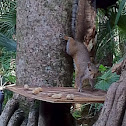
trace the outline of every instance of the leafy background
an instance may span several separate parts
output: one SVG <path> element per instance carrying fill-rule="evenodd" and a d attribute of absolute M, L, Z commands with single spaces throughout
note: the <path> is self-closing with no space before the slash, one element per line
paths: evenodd
<path fill-rule="evenodd" d="M 115 73 L 112 73 L 111 70 L 112 65 L 118 62 L 125 55 L 126 45 L 126 23 L 125 25 L 126 19 L 126 7 L 125 0 L 118 0 L 117 5 L 118 6 L 114 6 L 107 8 L 107 10 L 98 9 L 97 12 L 96 24 L 97 30 L 97 37 L 96 52 L 95 61 L 100 64 L 99 71 L 100 71 L 95 88 L 100 89 L 107 91 L 111 84 L 114 82 L 118 81 L 118 80 L 120 76 Z M 0 73 L 3 77 L 3 83 L 16 83 L 15 67 L 16 47 L 16 0 L 3 0 L 1 1 L 0 2 Z M 102 108 L 102 104 L 79 104 L 81 105 L 76 105 L 75 108 L 71 108 L 71 111 L 73 115 L 78 121 L 83 120 L 87 120 L 91 122 L 91 120 L 95 120 L 95 118 L 101 109 Z M 5 91 L 5 98 L 4 105 L 7 101 L 12 95 L 9 91 Z M 73 78 L 75 78 L 75 74 L 73 74 Z M 109 60 L 107 59 L 110 58 Z"/>

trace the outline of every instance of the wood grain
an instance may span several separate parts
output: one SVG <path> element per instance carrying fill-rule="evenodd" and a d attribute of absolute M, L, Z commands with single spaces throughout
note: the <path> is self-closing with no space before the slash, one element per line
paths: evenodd
<path fill-rule="evenodd" d="M 76 88 L 64 87 L 42 87 L 43 91 L 36 95 L 32 94 L 32 90 L 37 87 L 32 87 L 28 89 L 30 90 L 24 90 L 24 87 L 22 86 L 15 86 L 11 87 L 6 87 L 6 89 L 14 92 L 26 97 L 39 100 L 53 103 L 103 103 L 105 99 L 106 92 L 99 90 L 92 90 L 86 89 L 82 91 L 84 92 L 78 92 Z M 51 97 L 48 96 L 49 93 L 56 94 L 60 94 L 58 93 L 62 94 L 62 98 L 60 99 L 55 99 Z M 65 97 L 69 94 L 74 94 L 74 98 L 73 100 L 69 100 Z"/>

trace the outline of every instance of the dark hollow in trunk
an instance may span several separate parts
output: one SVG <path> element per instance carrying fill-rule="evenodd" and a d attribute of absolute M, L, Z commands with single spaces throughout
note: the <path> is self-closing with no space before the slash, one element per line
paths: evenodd
<path fill-rule="evenodd" d="M 71 104 L 62 104 L 58 103 L 60 104 L 54 103 L 55 104 L 45 102 L 41 102 L 39 113 L 41 113 L 38 115 L 41 115 L 39 119 L 39 125 L 37 126 L 75 126 L 76 124 L 75 120 L 74 119 L 70 113 L 70 110 Z"/>

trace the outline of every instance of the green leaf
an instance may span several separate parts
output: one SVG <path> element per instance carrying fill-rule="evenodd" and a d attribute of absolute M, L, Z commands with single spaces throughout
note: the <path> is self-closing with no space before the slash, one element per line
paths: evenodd
<path fill-rule="evenodd" d="M 125 5 L 126 0 L 122 0 L 119 6 L 119 8 L 115 21 L 115 27 L 117 25 L 122 11 Z"/>
<path fill-rule="evenodd" d="M 112 73 L 111 70 L 112 69 L 109 70 L 106 72 L 100 77 L 99 78 L 99 79 L 96 85 L 95 86 L 96 89 L 101 89 L 107 91 L 110 86 L 112 83 L 117 81 L 118 79 L 119 81 L 120 76 L 115 73 Z"/>
<path fill-rule="evenodd" d="M 72 114 L 75 119 L 81 118 L 81 111 L 77 111 L 77 109 L 74 113 L 73 111 L 73 114 Z"/>
<path fill-rule="evenodd" d="M 101 64 L 99 67 L 99 71 L 102 72 L 106 71 L 108 69 L 106 67 Z"/>
<path fill-rule="evenodd" d="M 4 1 L 0 2 L 1 7 L 0 10 L 1 10 L 0 13 L 1 11 L 0 16 L 0 33 L 4 34 L 6 36 L 11 39 L 12 39 L 12 37 L 16 32 L 16 27 L 15 29 L 16 23 L 16 2 L 13 0 L 9 0 L 11 1 Z"/>
<path fill-rule="evenodd" d="M 16 47 L 17 45 L 16 41 L 9 39 L 4 35 L 0 33 L 0 46 L 4 47 L 9 51 L 16 51 Z"/>

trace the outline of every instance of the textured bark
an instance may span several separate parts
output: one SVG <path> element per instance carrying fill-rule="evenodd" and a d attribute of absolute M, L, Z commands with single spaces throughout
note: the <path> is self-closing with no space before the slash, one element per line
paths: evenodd
<path fill-rule="evenodd" d="M 7 103 L 0 117 L 0 126 L 7 126 L 8 123 L 10 119 L 13 114 L 18 108 L 19 106 L 17 98 L 13 97 L 15 98 L 10 99 Z"/>
<path fill-rule="evenodd" d="M 70 86 L 72 81 L 72 76 L 73 66 L 69 63 L 73 61 L 67 55 L 65 51 L 63 50 L 65 46 L 65 43 L 62 43 L 59 38 L 59 35 L 65 33 L 66 30 L 68 32 L 65 34 L 68 34 L 69 24 L 70 18 L 71 18 L 68 10 L 70 9 L 70 1 L 64 0 L 60 1 L 54 0 L 47 1 L 49 0 L 18 0 L 17 15 L 17 42 L 18 40 L 17 49 L 17 57 L 16 61 L 17 69 L 16 71 L 17 75 L 17 84 L 22 84 L 37 85 L 41 86 L 42 85 L 65 86 Z"/>
<path fill-rule="evenodd" d="M 28 117 L 28 121 L 27 126 L 38 126 L 38 112 L 36 108 L 35 109 L 35 104 L 36 103 L 32 102 L 30 108 Z"/>
<path fill-rule="evenodd" d="M 126 126 L 126 111 L 125 109 L 125 114 L 123 120 L 122 126 Z"/>
<path fill-rule="evenodd" d="M 22 122 L 21 126 L 27 126 L 27 119 L 26 119 Z"/>
<path fill-rule="evenodd" d="M 7 126 L 20 126 L 22 123 L 24 119 L 24 112 L 21 110 L 19 109 L 15 111 L 15 112 L 10 119 Z"/>
<path fill-rule="evenodd" d="M 113 84 L 112 85 L 109 89 L 107 93 L 106 99 L 104 105 L 103 109 L 102 110 L 99 118 L 95 124 L 92 126 L 124 126 L 125 124 L 125 120 L 126 116 L 125 118 L 126 104 L 126 58 L 125 61 L 122 66 L 122 71 L 121 76 L 119 81 Z"/>
<path fill-rule="evenodd" d="M 64 51 L 65 45 L 59 38 L 60 34 L 69 34 L 70 32 L 71 9 L 72 2 L 67 0 L 61 0 L 63 1 L 55 0 L 18 0 L 17 3 L 17 55 L 16 62 L 17 84 L 22 85 L 27 84 L 31 86 L 40 86 L 44 85 L 49 86 L 71 86 L 72 84 L 73 71 L 72 58 L 66 54 L 65 49 Z M 70 105 L 65 108 L 62 106 L 58 105 L 51 104 L 47 105 L 44 101 L 40 106 L 41 110 L 43 110 L 39 112 L 39 117 L 38 126 L 51 126 L 66 125 L 71 125 L 72 121 L 68 122 L 66 121 L 68 117 L 64 114 L 71 116 L 70 111 L 65 111 L 68 109 L 70 110 Z M 37 125 L 33 124 L 32 120 L 36 119 L 30 114 L 36 114 L 32 111 L 32 113 L 30 111 L 27 125 Z M 47 111 L 49 118 L 44 118 L 48 115 L 42 114 Z M 60 108 L 57 114 L 57 108 L 55 108 L 59 106 Z M 58 116 L 59 113 L 64 116 Z M 66 122 L 60 121 L 58 120 L 65 120 Z M 24 104 L 28 102 L 26 100 Z M 45 108 L 46 104 L 48 107 Z M 56 111 L 57 115 L 54 114 Z"/>
<path fill-rule="evenodd" d="M 78 3 L 77 19 L 76 20 L 75 35 L 75 39 L 79 41 L 83 42 L 85 37 L 87 36 L 91 36 L 89 35 L 87 34 L 90 34 L 90 29 L 93 29 L 95 25 L 95 19 L 96 15 L 95 8 L 91 5 L 91 1 L 89 0 L 79 0 Z"/>

